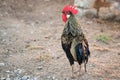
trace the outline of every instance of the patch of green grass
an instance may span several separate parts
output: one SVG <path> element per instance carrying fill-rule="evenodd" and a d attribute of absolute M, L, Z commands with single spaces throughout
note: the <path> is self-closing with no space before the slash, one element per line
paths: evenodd
<path fill-rule="evenodd" d="M 108 43 L 111 39 L 108 35 L 103 35 L 105 34 L 101 35 L 97 35 L 96 38 L 97 41 L 100 41 L 104 43 Z"/>

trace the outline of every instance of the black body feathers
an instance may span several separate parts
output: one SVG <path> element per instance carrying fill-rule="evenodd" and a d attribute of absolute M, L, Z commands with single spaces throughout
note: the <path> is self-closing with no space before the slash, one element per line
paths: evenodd
<path fill-rule="evenodd" d="M 76 21 L 75 17 L 73 16 L 71 16 L 67 21 L 61 37 L 61 41 L 62 47 L 65 52 L 68 59 L 70 63 L 70 65 L 74 64 L 74 61 L 76 61 L 81 65 L 84 61 L 85 65 L 85 69 L 86 67 L 86 63 L 87 65 L 89 54 L 90 56 L 89 46 L 87 40 L 84 35 L 80 27 Z M 85 70 L 86 72 L 86 69 Z"/>

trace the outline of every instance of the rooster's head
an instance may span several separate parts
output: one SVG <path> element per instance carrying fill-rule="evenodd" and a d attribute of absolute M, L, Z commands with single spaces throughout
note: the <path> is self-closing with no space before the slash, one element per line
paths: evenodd
<path fill-rule="evenodd" d="M 66 5 L 63 9 L 62 12 L 62 19 L 65 23 L 69 17 L 73 15 L 78 13 L 78 11 L 75 6 Z"/>

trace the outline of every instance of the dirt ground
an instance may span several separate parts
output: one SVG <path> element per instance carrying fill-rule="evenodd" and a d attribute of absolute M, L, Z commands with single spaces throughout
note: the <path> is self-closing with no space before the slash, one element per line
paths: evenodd
<path fill-rule="evenodd" d="M 119 22 L 111 21 L 107 21 L 99 19 L 94 19 L 84 18 L 78 17 L 78 19 L 89 43 L 90 47 L 91 55 L 89 59 L 89 61 L 87 65 L 87 73 L 84 72 L 84 69 L 82 65 L 81 75 L 80 76 L 76 75 L 78 74 L 78 65 L 79 64 L 75 63 L 75 79 L 71 79 L 70 77 L 71 69 L 67 58 L 64 52 L 61 47 L 60 39 L 62 32 L 65 23 L 61 21 L 61 11 L 64 5 L 67 4 L 73 4 L 73 1 L 68 0 L 33 0 L 17 0 L 19 2 L 14 2 L 15 0 L 11 0 L 9 3 L 9 0 L 0 0 L 3 3 L 0 3 L 0 77 L 2 78 L 7 77 L 8 73 L 11 78 L 16 77 L 14 74 L 17 69 L 21 76 L 27 75 L 31 78 L 36 78 L 36 79 L 37 80 L 119 80 L 120 78 L 120 24 Z M 106 42 L 101 40 L 102 39 L 97 39 L 100 35 L 104 35 L 109 37 Z M 35 80 L 35 79 L 31 79 L 31 80 Z M 20 3 L 21 5 L 17 4 Z"/>

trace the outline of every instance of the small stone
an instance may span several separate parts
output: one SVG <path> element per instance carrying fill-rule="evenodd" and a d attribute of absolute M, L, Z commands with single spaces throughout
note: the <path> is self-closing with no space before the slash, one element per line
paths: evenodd
<path fill-rule="evenodd" d="M 46 77 L 49 79 L 52 77 L 50 76 Z"/>
<path fill-rule="evenodd" d="M 53 25 L 55 23 L 51 22 L 50 21 L 50 25 Z"/>
<path fill-rule="evenodd" d="M 38 70 L 42 70 L 43 67 L 41 66 L 37 68 Z"/>
<path fill-rule="evenodd" d="M 22 80 L 18 77 L 17 77 L 15 78 L 13 79 L 15 80 Z"/>
<path fill-rule="evenodd" d="M 92 64 L 90 64 L 90 67 L 92 68 L 96 67 Z"/>
<path fill-rule="evenodd" d="M 52 80 L 55 80 L 55 77 L 53 75 Z"/>
<path fill-rule="evenodd" d="M 8 71 L 7 69 L 6 73 L 10 73 L 9 69 Z"/>
<path fill-rule="evenodd" d="M 52 58 L 55 59 L 53 58 L 58 59 L 61 58 L 59 56 L 55 56 L 55 57 Z"/>
<path fill-rule="evenodd" d="M 43 15 L 46 13 L 44 12 L 40 13 Z"/>
<path fill-rule="evenodd" d="M 17 69 L 17 70 L 19 74 L 23 72 L 22 71 L 21 69 Z"/>
<path fill-rule="evenodd" d="M 37 78 L 33 78 L 32 80 L 39 80 Z"/>
<path fill-rule="evenodd" d="M 0 63 L 0 67 L 4 66 L 6 64 L 4 63 Z"/>
<path fill-rule="evenodd" d="M 29 32 L 32 34 L 35 32 L 33 31 Z"/>
<path fill-rule="evenodd" d="M 24 76 L 20 79 L 23 80 L 29 80 L 31 78 L 28 76 Z"/>
<path fill-rule="evenodd" d="M 22 70 L 20 69 L 16 69 L 18 70 L 14 70 L 14 74 L 15 76 L 19 76 L 22 72 Z"/>
<path fill-rule="evenodd" d="M 5 42 L 7 40 L 3 39 L 2 42 Z"/>
<path fill-rule="evenodd" d="M 0 80 L 6 80 L 6 78 L 5 77 L 1 77 Z"/>
<path fill-rule="evenodd" d="M 67 77 L 66 79 L 65 77 L 65 80 L 69 80 L 71 79 Z"/>
<path fill-rule="evenodd" d="M 24 20 L 20 20 L 22 22 L 26 22 Z"/>
<path fill-rule="evenodd" d="M 87 21 L 86 23 L 89 25 L 93 23 L 92 21 Z"/>
<path fill-rule="evenodd" d="M 3 36 L 6 36 L 7 34 L 7 32 L 5 32 L 4 31 Z"/>
<path fill-rule="evenodd" d="M 8 74 L 6 80 L 11 80 L 9 75 Z"/>

